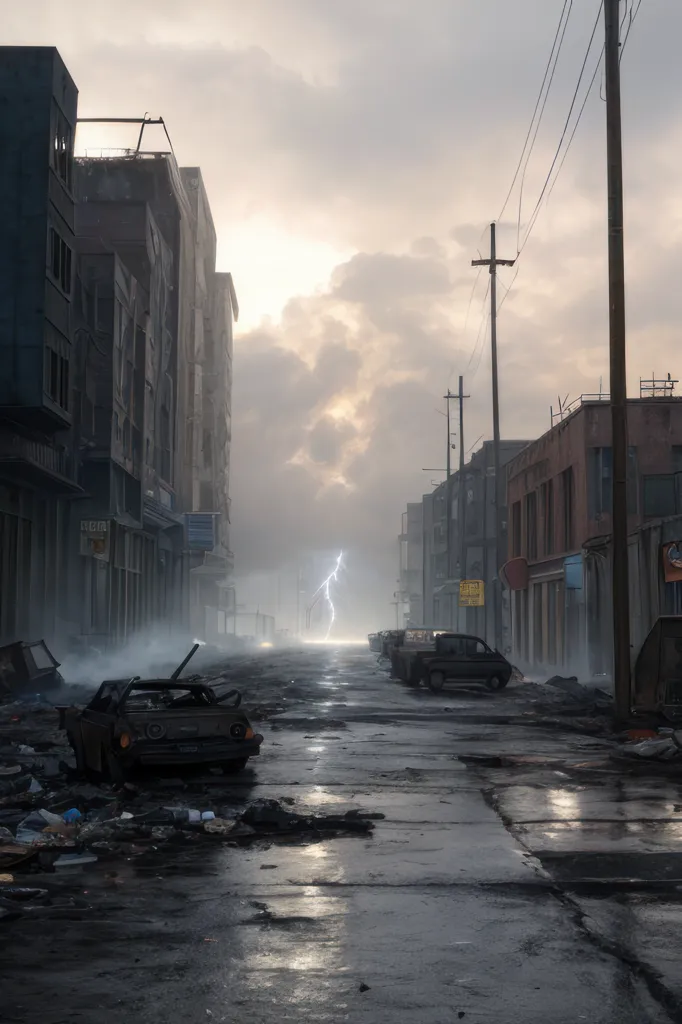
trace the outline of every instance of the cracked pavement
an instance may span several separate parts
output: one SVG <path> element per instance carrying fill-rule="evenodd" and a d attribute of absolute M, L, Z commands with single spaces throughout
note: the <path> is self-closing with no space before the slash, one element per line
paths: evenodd
<path fill-rule="evenodd" d="M 172 844 L 71 876 L 35 876 L 29 884 L 54 885 L 88 903 L 78 914 L 26 917 L 2 925 L 2 1021 L 36 1024 L 97 1024 L 122 1018 L 138 1022 L 238 1021 L 248 1024 L 288 1021 L 412 1024 L 538 1024 L 588 1021 L 592 1024 L 651 1024 L 682 1020 L 682 972 L 678 956 L 682 877 L 682 780 L 629 773 L 609 759 L 610 744 L 603 739 L 531 724 L 530 711 L 546 694 L 528 684 L 512 685 L 500 695 L 448 689 L 438 695 L 393 682 L 366 649 L 328 645 L 238 659 L 223 667 L 226 677 L 243 688 L 245 707 L 258 707 L 265 740 L 262 756 L 229 786 L 235 810 L 257 797 L 288 798 L 299 813 L 336 814 L 352 809 L 383 815 L 371 836 L 340 836 L 304 843 L 290 837 L 240 846 Z M 460 761 L 470 755 L 525 755 L 534 759 L 505 767 Z"/>

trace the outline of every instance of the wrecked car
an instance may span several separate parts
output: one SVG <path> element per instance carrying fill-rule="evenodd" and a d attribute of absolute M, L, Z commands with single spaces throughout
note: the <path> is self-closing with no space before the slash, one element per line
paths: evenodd
<path fill-rule="evenodd" d="M 512 666 L 503 655 L 489 647 L 482 639 L 470 635 L 440 632 L 435 632 L 432 640 L 425 636 L 419 644 L 417 639 L 410 645 L 405 645 L 392 653 L 392 673 L 395 677 L 415 685 L 422 681 L 434 692 L 439 692 L 448 680 L 465 685 L 482 685 L 493 692 L 505 688 L 513 672 Z"/>
<path fill-rule="evenodd" d="M 392 649 L 402 643 L 405 634 L 405 630 L 387 630 L 380 634 L 381 638 L 380 657 L 390 659 Z"/>
<path fill-rule="evenodd" d="M 22 691 L 48 689 L 62 685 L 64 680 L 59 670 L 59 662 L 54 658 L 44 640 L 28 642 L 19 641 L 0 647 L 0 692 L 9 694 Z"/>
<path fill-rule="evenodd" d="M 658 715 L 675 720 L 682 717 L 682 616 L 671 615 L 658 618 L 643 643 L 635 661 L 633 677 L 632 707 L 637 715 Z"/>
<path fill-rule="evenodd" d="M 60 726 L 65 729 L 79 769 L 86 775 L 103 776 L 120 785 L 135 768 L 201 765 L 220 767 L 226 773 L 231 774 L 243 770 L 250 757 L 259 755 L 263 737 L 255 733 L 245 713 L 239 707 L 242 696 L 235 690 L 219 695 L 209 686 L 195 677 L 180 680 L 179 675 L 200 645 L 196 645 L 170 678 L 147 680 L 135 678 L 104 681 L 86 707 L 60 707 Z"/>

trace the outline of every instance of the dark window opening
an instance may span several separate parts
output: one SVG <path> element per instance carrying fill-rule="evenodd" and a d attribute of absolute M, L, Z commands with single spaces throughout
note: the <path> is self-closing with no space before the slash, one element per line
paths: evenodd
<path fill-rule="evenodd" d="M 675 474 L 664 474 L 660 475 L 644 475 L 643 480 L 643 513 L 645 517 L 663 517 L 675 515 L 678 510 L 677 490 Z"/>
<path fill-rule="evenodd" d="M 563 522 L 563 551 L 571 551 L 574 545 L 574 488 L 573 467 L 571 466 L 561 474 L 562 482 Z"/>
<path fill-rule="evenodd" d="M 544 526 L 543 535 L 543 553 L 546 555 L 554 554 L 554 484 L 551 480 L 542 485 L 541 492 L 542 510 Z"/>
<path fill-rule="evenodd" d="M 612 515 L 613 486 L 612 447 L 598 447 L 589 449 L 589 465 L 588 506 L 590 519 L 598 520 L 604 515 Z M 636 516 L 638 509 L 638 501 L 637 450 L 632 445 L 628 450 L 627 473 L 627 498 L 628 514 Z"/>
<path fill-rule="evenodd" d="M 513 557 L 519 557 L 522 552 L 521 546 L 522 542 L 521 506 L 521 502 L 517 501 L 512 506 L 511 514 L 512 516 L 512 553 Z"/>
<path fill-rule="evenodd" d="M 537 559 L 537 492 L 533 491 L 526 495 L 526 543 L 527 557 L 530 561 Z"/>
<path fill-rule="evenodd" d="M 68 411 L 70 404 L 70 370 L 68 358 L 62 356 L 54 349 L 47 345 L 45 349 L 44 378 L 44 389 L 51 401 Z"/>
<path fill-rule="evenodd" d="M 59 400 L 59 405 L 68 411 L 69 405 L 69 360 L 60 355 Z"/>
<path fill-rule="evenodd" d="M 49 267 L 52 278 L 64 293 L 70 297 L 72 288 L 72 250 L 54 228 L 50 227 L 49 232 Z"/>

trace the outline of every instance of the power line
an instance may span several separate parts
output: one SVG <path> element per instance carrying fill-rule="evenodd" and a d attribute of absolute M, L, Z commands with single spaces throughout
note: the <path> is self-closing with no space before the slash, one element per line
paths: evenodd
<path fill-rule="evenodd" d="M 513 178 L 501 210 L 496 220 L 500 221 L 503 215 L 512 193 L 515 184 L 519 175 L 538 111 L 542 100 L 546 82 L 550 73 L 550 69 L 561 31 L 565 13 L 568 7 L 570 16 L 573 0 L 564 0 L 563 7 L 546 67 L 541 85 L 523 146 Z M 559 51 L 563 40 L 563 33 L 559 45 Z M 551 73 L 551 78 L 553 78 L 554 72 L 554 68 Z M 540 121 L 542 116 L 542 111 L 540 115 Z M 544 103 L 542 109 L 544 112 Z M 556 67 L 556 61 L 554 67 Z"/>
<path fill-rule="evenodd" d="M 522 244 L 519 250 L 519 255 L 523 252 L 540 212 L 543 200 L 548 187 L 565 139 L 578 96 L 591 50 L 600 20 L 603 7 L 603 0 L 600 0 L 599 8 L 582 65 L 578 80 L 555 154 L 532 215 Z"/>
<path fill-rule="evenodd" d="M 589 98 L 592 93 L 597 77 L 601 69 L 604 53 L 604 45 L 602 44 L 599 58 L 586 92 L 576 120 L 555 175 L 547 194 L 547 202 L 551 196 L 560 175 L 585 110 Z M 642 4 L 642 0 L 637 0 L 636 7 L 634 0 L 631 1 L 630 15 L 626 31 L 621 44 L 620 56 L 621 60 L 633 26 L 637 18 Z M 520 271 L 520 267 L 517 261 L 515 272 L 508 287 L 503 285 L 507 289 L 499 305 L 498 310 L 502 307 L 513 287 Z M 628 18 L 626 10 L 621 25 L 621 30 Z M 524 248 L 528 237 L 528 232 L 524 241 Z M 601 8 L 596 20 L 600 18 Z"/>
<path fill-rule="evenodd" d="M 526 156 L 520 183 L 517 222 L 517 255 L 519 251 L 523 196 L 526 174 L 528 166 L 537 138 L 540 126 L 555 74 L 574 0 L 570 0 L 570 4 L 561 35 L 549 81 L 531 143 Z M 561 17 L 566 9 L 565 2 Z M 561 18 L 559 26 L 561 28 Z"/>

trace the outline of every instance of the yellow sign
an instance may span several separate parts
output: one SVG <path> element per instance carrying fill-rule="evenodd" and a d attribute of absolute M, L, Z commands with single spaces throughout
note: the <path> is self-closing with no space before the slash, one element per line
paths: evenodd
<path fill-rule="evenodd" d="M 484 606 L 484 581 L 476 580 L 460 580 L 459 607 L 480 607 Z"/>

